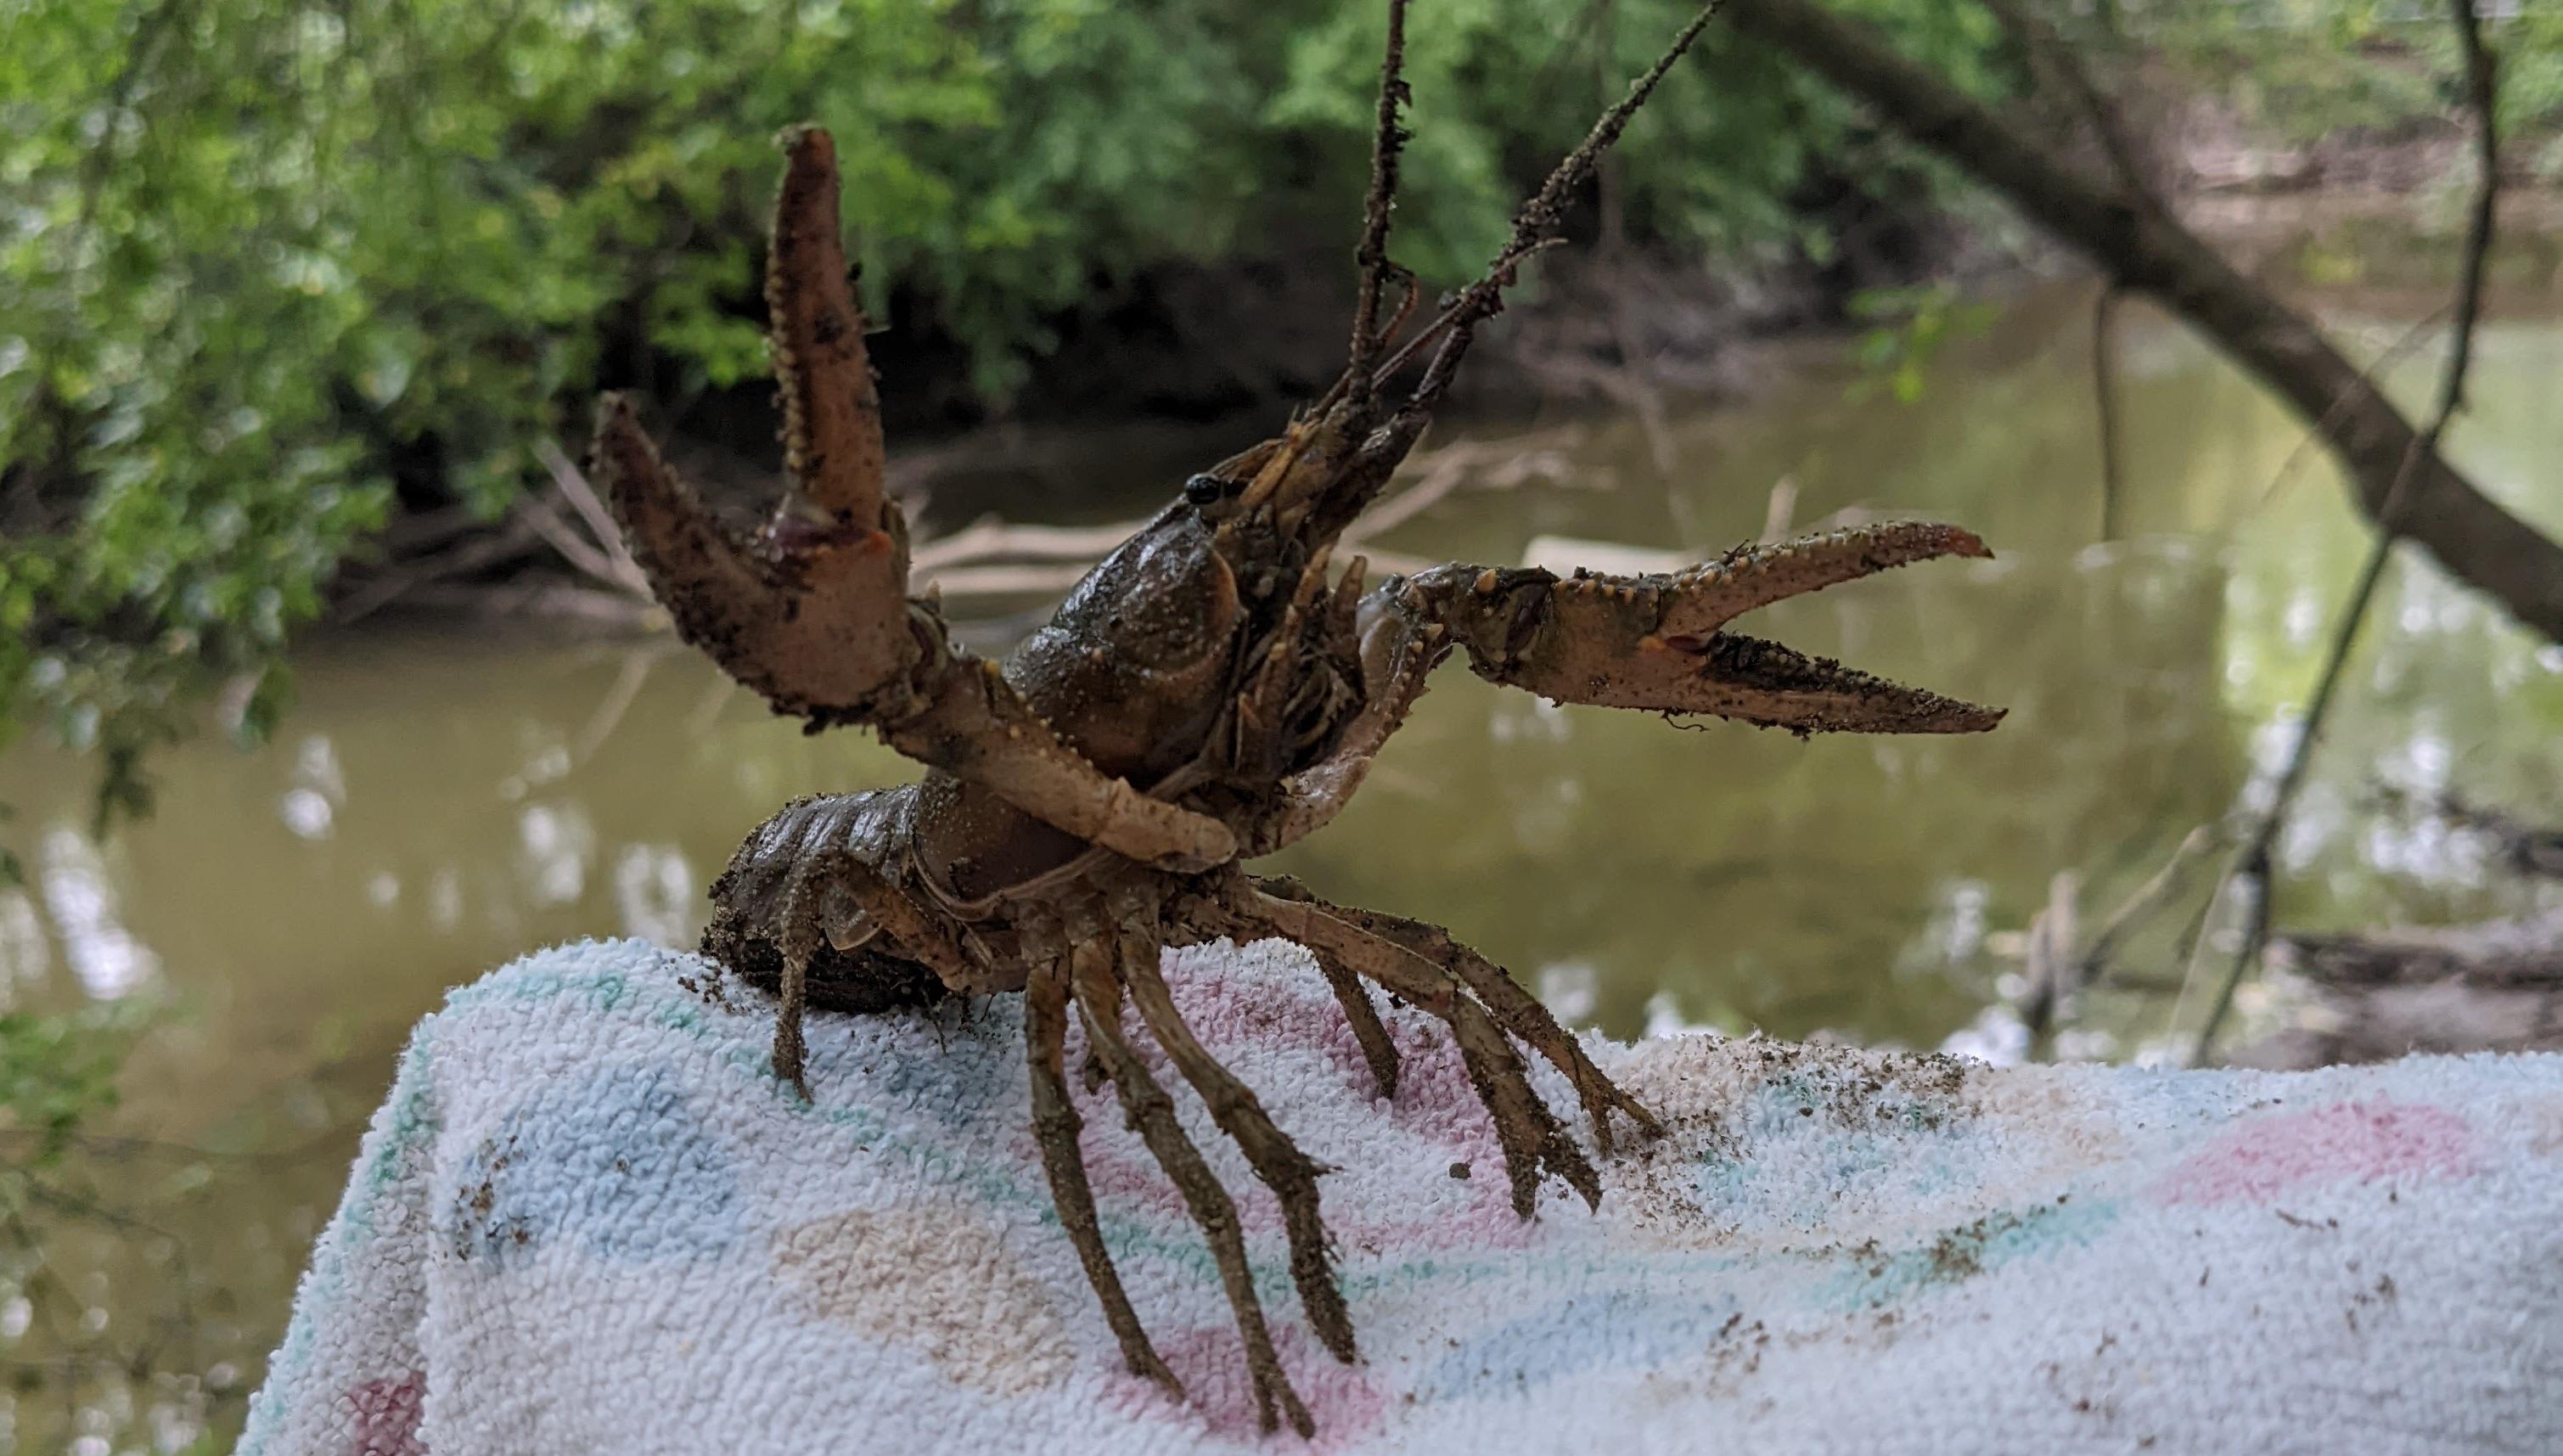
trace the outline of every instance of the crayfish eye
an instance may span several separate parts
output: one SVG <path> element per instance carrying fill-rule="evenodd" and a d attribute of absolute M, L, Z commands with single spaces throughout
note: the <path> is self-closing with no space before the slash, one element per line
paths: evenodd
<path fill-rule="evenodd" d="M 1208 473 L 1200 473 L 1191 477 L 1184 486 L 1184 498 L 1188 503 L 1197 507 L 1206 507 L 1219 501 L 1226 492 L 1226 487 L 1218 478 Z"/>

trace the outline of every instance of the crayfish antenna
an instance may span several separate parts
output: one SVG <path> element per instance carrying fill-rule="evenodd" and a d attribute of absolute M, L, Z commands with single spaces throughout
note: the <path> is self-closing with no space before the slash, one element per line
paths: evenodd
<path fill-rule="evenodd" d="M 1634 81 L 1628 94 L 1599 117 L 1584 139 L 1570 151 L 1516 212 L 1510 237 L 1479 280 L 1468 287 L 1427 332 L 1440 331 L 1443 340 L 1403 410 L 1428 411 L 1447 390 L 1459 363 L 1472 342 L 1476 326 L 1502 310 L 1502 292 L 1512 284 L 1519 264 L 1554 241 L 1552 236 L 1577 191 L 1591 178 L 1599 163 L 1676 63 L 1686 54 L 1718 10 L 1721 0 L 1708 0 L 1647 71 Z"/>
<path fill-rule="evenodd" d="M 1619 103 L 1610 107 L 1515 213 L 1511 236 L 1482 275 L 1394 352 L 1382 358 L 1416 301 L 1416 281 L 1387 260 L 1385 246 L 1397 186 L 1399 157 L 1408 135 L 1398 116 L 1411 95 L 1402 75 L 1406 0 L 1391 0 L 1374 138 L 1372 179 L 1365 205 L 1363 234 L 1356 256 L 1361 270 L 1348 370 L 1312 407 L 1312 417 L 1325 418 L 1342 408 L 1365 440 L 1357 461 L 1302 512 L 1299 528 L 1313 539 L 1332 539 L 1369 504 L 1420 437 L 1435 404 L 1446 393 L 1479 323 L 1497 313 L 1522 262 L 1559 240 L 1551 236 L 1571 200 L 1655 90 L 1714 17 L 1721 0 L 1708 0 Z M 1382 421 L 1373 410 L 1373 392 L 1430 348 L 1429 362 L 1416 388 Z M 1407 294 L 1390 327 L 1378 325 L 1382 295 L 1391 279 L 1401 280 Z"/>
<path fill-rule="evenodd" d="M 1372 373 L 1395 325 L 1382 330 L 1378 319 L 1383 292 L 1395 269 L 1385 251 L 1397 189 L 1399 157 L 1410 136 L 1398 116 L 1412 96 L 1403 76 L 1407 0 L 1390 0 L 1376 113 L 1370 182 L 1364 205 L 1363 232 L 1354 257 L 1360 271 L 1348 365 L 1343 385 L 1356 400 L 1366 399 L 1372 388 Z M 1407 304 L 1412 305 L 1415 287 L 1411 280 L 1406 284 Z"/>

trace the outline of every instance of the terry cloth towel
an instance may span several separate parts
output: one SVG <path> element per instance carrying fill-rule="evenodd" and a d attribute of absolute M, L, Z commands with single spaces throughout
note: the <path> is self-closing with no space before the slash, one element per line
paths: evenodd
<path fill-rule="evenodd" d="M 1592 1048 L 1598 1062 L 1669 1121 L 1670 1136 L 1608 1163 L 1600 1212 L 1553 1184 L 1531 1223 L 1515 1219 L 1488 1124 L 1437 1023 L 1389 1010 L 1407 1070 L 1396 1100 L 1383 1101 L 1312 962 L 1274 941 L 1169 956 L 1182 1013 L 1329 1173 L 1320 1185 L 1364 1358 L 1336 1364 L 1300 1324 L 1275 1204 L 1194 1103 L 1185 1122 L 1239 1200 L 1264 1301 L 1324 1452 L 1898 1453 L 2563 1453 L 2563 1057 L 2487 1056 L 2292 1074 L 1984 1067 L 1952 1059 L 1696 1036 Z M 1257 1433 L 1237 1336 L 1199 1234 L 1105 1090 L 1083 1098 L 1085 1149 L 1109 1244 L 1147 1330 L 1192 1396 L 1180 1405 L 1128 1374 L 1058 1223 L 1033 1142 L 1015 998 L 954 1013 L 813 1018 L 808 1105 L 769 1072 L 769 1002 L 707 1003 L 694 958 L 625 940 L 544 950 L 460 991 L 416 1032 L 311 1263 L 242 1447 L 265 1456 L 591 1456 L 595 1453 L 1127 1453 L 1303 1449 L 1297 1437 Z"/>

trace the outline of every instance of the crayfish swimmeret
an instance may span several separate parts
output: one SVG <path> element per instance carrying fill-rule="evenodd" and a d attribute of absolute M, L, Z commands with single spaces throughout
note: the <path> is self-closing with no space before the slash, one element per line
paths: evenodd
<path fill-rule="evenodd" d="M 1551 1173 L 1598 1201 L 1596 1169 L 1529 1082 L 1517 1041 L 1564 1074 L 1610 1157 L 1615 1112 L 1646 1135 L 1658 1126 L 1504 970 L 1431 925 L 1337 905 L 1243 867 L 1324 825 L 1349 798 L 1439 663 L 1464 648 L 1478 676 L 1561 702 L 1719 717 L 1804 731 L 1960 732 L 1990 728 L 2001 714 L 1883 681 L 1722 629 L 1749 609 L 1915 560 L 1988 553 L 1972 533 L 1926 522 L 1868 526 L 1728 556 L 1674 575 L 1619 576 L 1453 564 L 1367 586 L 1361 559 L 1331 571 L 1330 548 L 1398 469 L 1521 262 L 1552 240 L 1563 210 L 1652 90 L 1711 17 L 1704 10 L 1529 199 L 1489 270 L 1400 342 L 1418 289 L 1385 253 L 1401 144 L 1403 4 L 1392 2 L 1348 367 L 1285 431 L 1184 481 L 1177 498 L 1081 581 L 1052 620 L 999 664 L 956 647 L 934 602 L 908 595 L 905 519 L 885 493 L 885 451 L 862 314 L 843 252 L 834 143 L 816 127 L 790 130 L 765 287 L 792 489 L 754 539 L 739 540 L 664 463 L 622 399 L 603 403 L 594 457 L 634 552 L 683 635 L 776 708 L 819 727 L 866 725 L 928 771 L 902 789 L 797 800 L 749 835 L 715 885 L 705 953 L 780 998 L 774 1069 L 802 1087 L 806 1010 L 876 1011 L 949 997 L 1021 992 L 1036 1135 L 1061 1218 L 1132 1370 L 1181 1391 L 1132 1312 L 1099 1231 L 1063 1059 L 1069 1017 L 1082 1020 L 1090 1058 L 1205 1232 L 1233 1308 L 1264 1423 L 1312 1424 L 1277 1359 L 1232 1204 L 1125 1032 L 1124 1003 L 1282 1203 L 1295 1286 L 1312 1330 L 1337 1358 L 1357 1357 L 1317 1199 L 1320 1169 L 1186 1027 L 1159 969 L 1164 946 L 1281 936 L 1313 952 L 1385 1096 L 1394 1094 L 1399 1060 L 1366 989 L 1372 985 L 1446 1023 L 1493 1125 L 1521 1215 Z"/>

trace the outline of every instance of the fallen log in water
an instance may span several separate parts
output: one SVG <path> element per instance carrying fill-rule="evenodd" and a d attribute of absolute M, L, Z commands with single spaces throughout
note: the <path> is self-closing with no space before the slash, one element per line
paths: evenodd
<path fill-rule="evenodd" d="M 2314 1006 L 2299 1024 L 2246 1049 L 2232 1060 L 2242 1065 L 2276 1068 L 2383 1061 L 2413 1052 L 2456 1053 L 2563 1048 L 2563 909 L 2526 917 L 2444 928 L 2403 928 L 2361 933 L 2281 935 L 2272 942 L 2269 964 L 2313 989 Z"/>

